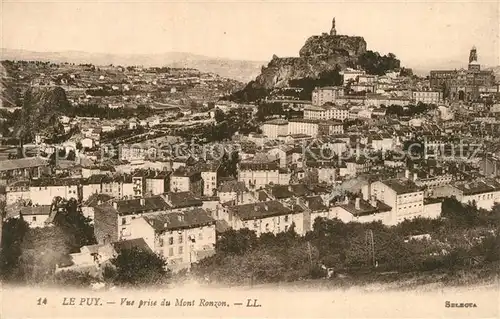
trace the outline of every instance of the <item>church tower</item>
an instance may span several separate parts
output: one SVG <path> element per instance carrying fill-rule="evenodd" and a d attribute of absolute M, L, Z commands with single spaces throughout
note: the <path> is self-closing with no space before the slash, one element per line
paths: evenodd
<path fill-rule="evenodd" d="M 332 21 L 332 27 L 330 31 L 330 35 L 332 36 L 336 36 L 337 35 L 335 21 L 335 16 Z"/>
<path fill-rule="evenodd" d="M 469 59 L 469 63 L 473 62 L 474 61 L 478 62 L 477 61 L 477 51 L 475 46 L 474 45 L 470 51 Z"/>
<path fill-rule="evenodd" d="M 468 70 L 473 71 L 480 71 L 480 66 L 478 62 L 477 53 L 476 47 L 474 45 L 470 51 L 469 58 Z"/>

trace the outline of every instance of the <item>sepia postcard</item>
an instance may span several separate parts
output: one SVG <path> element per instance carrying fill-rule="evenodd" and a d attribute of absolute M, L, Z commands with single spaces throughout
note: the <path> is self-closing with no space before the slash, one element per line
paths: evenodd
<path fill-rule="evenodd" d="M 500 318 L 500 1 L 309 1 L 25 0 L 0 0 L 0 319 L 53 318 Z"/>

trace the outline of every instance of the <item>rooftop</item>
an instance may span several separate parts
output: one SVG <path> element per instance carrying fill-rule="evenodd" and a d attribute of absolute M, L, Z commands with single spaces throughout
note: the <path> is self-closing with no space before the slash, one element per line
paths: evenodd
<path fill-rule="evenodd" d="M 263 123 L 263 124 L 280 125 L 288 125 L 288 121 L 283 119 L 272 119 L 274 120 L 270 120 Z"/>
<path fill-rule="evenodd" d="M 420 188 L 413 182 L 409 180 L 401 179 L 387 179 L 389 180 L 380 181 L 384 184 L 391 188 L 398 194 L 404 194 L 416 192 L 420 191 Z"/>
<path fill-rule="evenodd" d="M 161 232 L 181 229 L 194 228 L 206 226 L 215 224 L 215 220 L 203 209 L 199 208 L 195 208 L 189 211 L 181 212 L 173 212 L 152 216 L 147 216 L 143 217 L 145 221 L 153 227 L 157 232 Z"/>
<path fill-rule="evenodd" d="M 25 215 L 50 215 L 51 210 L 51 206 L 49 205 L 43 205 L 39 206 L 30 206 L 22 207 L 20 210 L 20 214 Z"/>
<path fill-rule="evenodd" d="M 142 198 L 125 200 L 115 201 L 114 203 L 107 202 L 96 207 L 101 210 L 113 211 L 121 215 L 129 215 L 141 212 L 148 211 L 159 211 L 171 208 L 169 204 L 160 196 L 153 196 L 155 197 Z M 116 208 L 113 206 L 116 202 Z"/>
<path fill-rule="evenodd" d="M 35 167 L 46 166 L 48 165 L 48 161 L 42 158 L 38 157 L 31 157 L 27 158 L 15 159 L 0 161 L 0 171 L 5 171 L 17 169 L 33 168 Z"/>
<path fill-rule="evenodd" d="M 166 198 L 169 204 L 174 208 L 181 208 L 186 207 L 201 206 L 203 205 L 203 201 L 199 198 L 195 196 L 192 192 L 171 192 L 166 195 Z"/>
<path fill-rule="evenodd" d="M 455 187 L 463 192 L 464 195 L 472 195 L 486 193 L 500 190 L 500 183 L 492 180 L 479 180 L 481 181 L 467 182 L 458 182 L 454 184 Z"/>
<path fill-rule="evenodd" d="M 151 252 L 151 250 L 144 240 L 143 238 L 138 238 L 134 239 L 125 240 L 114 242 L 111 244 L 117 253 L 120 253 L 122 250 L 136 248 L 143 251 Z"/>
<path fill-rule="evenodd" d="M 294 214 L 303 211 L 299 206 L 295 206 L 293 210 L 285 206 L 278 201 L 267 201 L 265 202 L 255 203 L 233 206 L 228 207 L 228 210 L 232 212 L 242 220 L 250 220 L 263 218 L 290 214 Z"/>
<path fill-rule="evenodd" d="M 248 191 L 247 187 L 246 187 L 244 182 L 233 180 L 229 181 L 225 181 L 220 185 L 219 186 L 217 190 L 219 192 L 235 192 L 239 193 Z"/>
<path fill-rule="evenodd" d="M 359 209 L 356 209 L 356 200 L 351 200 L 346 204 L 341 204 L 340 206 L 355 216 L 361 216 L 384 212 L 391 211 L 391 207 L 380 201 L 376 200 L 376 207 L 373 206 L 368 202 L 362 199 L 359 199 Z"/>

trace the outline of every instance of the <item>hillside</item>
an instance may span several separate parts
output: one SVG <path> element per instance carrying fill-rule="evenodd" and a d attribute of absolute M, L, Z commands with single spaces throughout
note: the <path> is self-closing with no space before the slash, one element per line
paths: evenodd
<path fill-rule="evenodd" d="M 14 86 L 14 80 L 8 70 L 1 62 L 0 65 L 0 108 L 7 107 L 14 107 L 19 106 L 20 102 L 19 95 Z"/>
<path fill-rule="evenodd" d="M 160 54 L 116 54 L 94 53 L 75 51 L 53 52 L 39 52 L 22 50 L 2 49 L 2 60 L 28 60 L 49 61 L 59 63 L 90 63 L 96 65 L 110 65 L 108 64 L 127 66 L 140 65 L 148 67 L 155 66 L 182 67 L 198 69 L 203 72 L 214 73 L 224 77 L 237 80 L 246 83 L 251 79 L 258 75 L 260 68 L 265 62 L 255 61 L 234 60 L 219 58 L 215 58 L 194 54 L 178 52 L 172 52 Z"/>

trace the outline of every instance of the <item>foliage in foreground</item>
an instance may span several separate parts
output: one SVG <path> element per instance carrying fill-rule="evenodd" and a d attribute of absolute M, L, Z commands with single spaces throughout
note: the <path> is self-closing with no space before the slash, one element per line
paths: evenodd
<path fill-rule="evenodd" d="M 333 268 L 337 272 L 356 274 L 395 271 L 401 273 L 435 271 L 453 274 L 482 268 L 495 269 L 487 265 L 500 261 L 500 238 L 499 229 L 500 205 L 495 206 L 490 213 L 470 205 L 464 205 L 453 199 L 446 199 L 443 205 L 443 218 L 435 220 L 422 218 L 406 221 L 396 226 L 388 227 L 380 223 L 344 223 L 339 220 L 317 219 L 314 223 L 313 230 L 303 237 L 299 237 L 292 231 L 276 235 L 264 234 L 258 239 L 253 231 L 246 229 L 237 231 L 231 230 L 222 234 L 218 242 L 216 255 L 202 261 L 194 267 L 193 274 L 207 280 L 231 284 L 281 282 L 326 276 L 326 268 Z M 373 232 L 373 251 L 368 244 L 370 232 Z M 431 237 L 419 239 L 409 236 L 427 234 Z"/>

